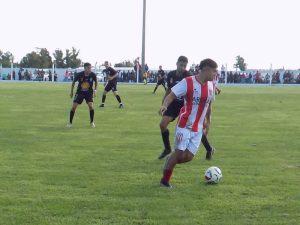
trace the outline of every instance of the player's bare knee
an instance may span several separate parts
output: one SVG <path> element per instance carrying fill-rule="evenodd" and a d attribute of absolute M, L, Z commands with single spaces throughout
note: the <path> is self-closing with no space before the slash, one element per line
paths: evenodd
<path fill-rule="evenodd" d="M 77 107 L 77 105 L 73 105 L 71 109 L 71 111 L 75 112 Z"/>
<path fill-rule="evenodd" d="M 192 153 L 188 150 L 187 149 L 184 153 L 184 157 L 186 161 L 186 162 L 191 161 L 194 157 L 193 153 Z"/>
<path fill-rule="evenodd" d="M 177 162 L 178 164 L 186 162 L 186 160 L 185 157 L 186 159 L 184 152 L 179 150 L 177 152 Z"/>

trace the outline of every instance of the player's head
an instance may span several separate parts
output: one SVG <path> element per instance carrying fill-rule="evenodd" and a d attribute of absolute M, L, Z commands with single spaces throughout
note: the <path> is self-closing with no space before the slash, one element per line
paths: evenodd
<path fill-rule="evenodd" d="M 186 71 L 186 69 L 188 62 L 188 58 L 185 56 L 180 56 L 177 61 L 176 66 L 177 64 L 177 72 L 182 73 L 185 71 Z"/>
<path fill-rule="evenodd" d="M 84 64 L 84 70 L 86 73 L 90 73 L 91 71 L 91 64 L 87 62 L 85 63 Z"/>
<path fill-rule="evenodd" d="M 160 71 L 162 68 L 161 64 L 159 67 Z"/>
<path fill-rule="evenodd" d="M 207 81 L 212 81 L 215 76 L 217 72 L 217 68 L 218 66 L 216 62 L 213 60 L 208 58 L 206 59 L 205 59 L 200 62 L 199 69 L 201 71 L 201 75 L 204 76 L 204 80 Z"/>
<path fill-rule="evenodd" d="M 109 63 L 110 62 L 106 61 L 105 60 L 104 65 L 107 69 L 109 67 Z"/>

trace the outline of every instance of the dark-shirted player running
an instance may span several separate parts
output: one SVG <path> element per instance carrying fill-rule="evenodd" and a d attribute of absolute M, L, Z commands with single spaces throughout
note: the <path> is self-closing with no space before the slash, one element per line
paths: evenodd
<path fill-rule="evenodd" d="M 178 117 L 180 110 L 184 104 L 184 100 L 181 98 L 176 98 L 168 107 L 166 111 L 165 111 L 163 115 L 160 123 L 160 127 L 162 138 L 164 145 L 164 149 L 158 158 L 162 159 L 171 153 L 172 151 L 170 144 L 168 127 L 169 123 L 173 121 Z M 188 59 L 184 56 L 180 56 L 177 61 L 176 65 L 177 69 L 168 73 L 167 80 L 167 84 L 168 88 L 163 99 L 164 100 L 167 95 L 171 92 L 171 88 L 181 81 L 183 79 L 191 75 L 189 73 L 186 69 L 188 63 Z M 210 146 L 205 134 L 204 133 L 201 140 L 207 152 L 206 155 L 206 159 L 209 160 L 211 159 L 214 152 L 214 148 Z"/>
<path fill-rule="evenodd" d="M 106 98 L 106 94 L 111 90 L 119 103 L 119 108 L 123 108 L 123 104 L 117 90 L 117 77 L 118 75 L 116 71 L 111 67 L 109 65 L 108 61 L 105 61 L 105 65 L 106 69 L 103 71 L 106 75 L 107 83 L 106 83 L 102 97 L 102 101 L 99 107 L 104 107 L 105 102 Z"/>
<path fill-rule="evenodd" d="M 163 71 L 162 66 L 159 66 L 159 69 L 157 74 L 157 78 L 158 78 L 156 86 L 153 92 L 153 94 L 155 93 L 159 85 L 162 85 L 164 88 L 166 92 L 165 79 L 166 78 L 164 70 Z"/>
<path fill-rule="evenodd" d="M 76 109 L 79 104 L 81 104 L 84 99 L 88 105 L 90 113 L 90 123 L 91 127 L 95 128 L 94 118 L 94 114 L 93 99 L 96 95 L 96 91 L 98 83 L 97 82 L 96 74 L 91 71 L 91 64 L 89 63 L 85 63 L 84 66 L 84 71 L 81 72 L 76 75 L 72 83 L 70 96 L 72 99 L 73 95 L 73 90 L 76 82 L 78 82 L 78 86 L 70 113 L 70 117 L 69 122 L 66 126 L 70 128 L 72 125 L 73 119 Z M 95 84 L 94 89 L 93 88 L 93 84 L 94 86 Z"/>

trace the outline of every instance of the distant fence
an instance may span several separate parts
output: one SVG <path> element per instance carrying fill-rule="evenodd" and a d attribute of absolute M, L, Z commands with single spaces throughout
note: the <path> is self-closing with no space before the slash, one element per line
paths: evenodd
<path fill-rule="evenodd" d="M 218 79 L 219 83 L 230 84 L 300 84 L 300 70 L 248 70 L 243 72 L 235 71 L 219 71 L 218 75 Z M 17 68 L 13 68 L 13 80 L 32 81 L 52 81 L 52 75 L 53 71 L 52 68 L 47 69 Z M 75 72 L 79 72 L 83 69 L 65 69 L 55 68 L 54 72 L 54 81 L 63 82 L 70 82 L 73 80 Z M 136 74 L 133 68 L 115 68 L 118 73 L 118 82 L 136 83 Z M 157 70 L 149 70 L 146 76 L 139 75 L 139 84 L 147 80 L 148 83 L 157 83 Z M 11 68 L 0 68 L 0 80 L 11 80 Z M 101 70 L 97 70 L 96 73 L 99 81 L 105 81 L 105 77 Z M 192 74 L 198 73 L 192 70 L 189 72 Z M 165 71 L 167 73 L 169 72 Z"/>

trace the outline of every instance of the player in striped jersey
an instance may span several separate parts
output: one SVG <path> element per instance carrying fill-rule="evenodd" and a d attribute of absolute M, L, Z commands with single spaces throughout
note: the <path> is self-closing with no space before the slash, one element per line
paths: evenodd
<path fill-rule="evenodd" d="M 169 139 L 169 131 L 168 127 L 169 123 L 173 121 L 179 116 L 180 110 L 183 106 L 184 102 L 183 98 L 176 98 L 169 106 L 167 110 L 163 113 L 162 118 L 160 122 L 160 126 L 161 134 L 164 146 L 164 150 L 161 153 L 158 158 L 163 159 L 169 155 L 172 151 Z M 177 69 L 173 71 L 170 71 L 167 77 L 167 84 L 168 88 L 163 99 L 171 92 L 171 88 L 181 81 L 184 77 L 185 78 L 191 75 L 189 73 L 186 69 L 188 62 L 188 58 L 184 56 L 180 56 L 177 61 L 176 65 Z M 208 129 L 206 129 L 202 136 L 202 142 L 206 150 L 206 159 L 211 161 L 213 155 L 215 151 L 215 147 L 211 146 L 207 138 L 207 133 Z"/>
<path fill-rule="evenodd" d="M 210 59 L 201 60 L 199 67 L 200 71 L 196 76 L 191 76 L 186 78 L 181 81 L 171 89 L 171 93 L 166 97 L 160 109 L 161 113 L 163 114 L 174 99 L 181 97 L 184 97 L 184 105 L 181 109 L 176 129 L 175 140 L 175 150 L 166 162 L 162 177 L 160 182 L 161 186 L 170 188 L 172 187 L 169 182 L 176 164 L 185 163 L 191 161 L 198 150 L 203 132 L 204 119 L 206 119 L 205 127 L 209 129 L 210 123 L 211 100 L 212 101 L 214 97 L 213 79 L 217 71 L 217 63 Z"/>

